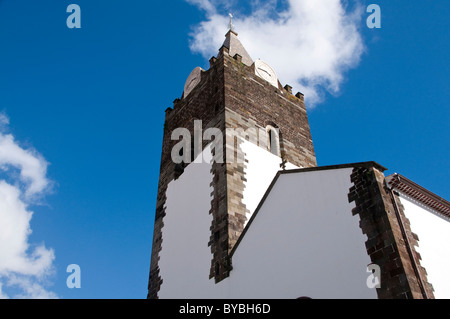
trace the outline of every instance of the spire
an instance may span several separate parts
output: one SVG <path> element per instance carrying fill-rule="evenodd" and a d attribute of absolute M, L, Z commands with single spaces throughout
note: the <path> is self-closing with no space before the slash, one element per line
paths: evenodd
<path fill-rule="evenodd" d="M 225 40 L 222 46 L 228 48 L 228 53 L 232 58 L 237 54 L 242 57 L 242 61 L 245 65 L 250 66 L 254 63 L 252 59 L 246 50 L 243 46 L 238 38 L 238 33 L 234 30 L 234 26 L 232 22 L 233 16 L 230 12 L 229 30 L 225 36 Z"/>

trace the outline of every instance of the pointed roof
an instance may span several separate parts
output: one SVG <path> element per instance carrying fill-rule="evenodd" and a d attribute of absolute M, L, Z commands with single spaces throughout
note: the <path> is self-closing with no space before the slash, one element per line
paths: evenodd
<path fill-rule="evenodd" d="M 238 35 L 235 31 L 230 29 L 225 36 L 226 38 L 223 44 L 224 47 L 228 48 L 229 52 L 227 53 L 232 57 L 233 57 L 237 54 L 241 56 L 242 57 L 242 61 L 245 65 L 250 66 L 254 63 L 252 59 L 237 37 Z"/>

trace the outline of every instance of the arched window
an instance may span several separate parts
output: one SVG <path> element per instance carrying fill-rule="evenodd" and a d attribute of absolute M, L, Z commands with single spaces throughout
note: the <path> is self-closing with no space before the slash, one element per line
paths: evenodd
<path fill-rule="evenodd" d="M 280 144 L 279 133 L 279 129 L 274 127 L 270 125 L 269 124 L 266 128 L 268 140 L 267 144 L 268 146 L 268 150 L 273 154 L 277 156 L 280 156 Z"/>

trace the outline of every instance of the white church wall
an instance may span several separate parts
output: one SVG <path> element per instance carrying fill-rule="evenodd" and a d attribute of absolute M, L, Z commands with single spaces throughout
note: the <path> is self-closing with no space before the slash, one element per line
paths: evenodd
<path fill-rule="evenodd" d="M 163 281 L 159 294 L 160 298 L 222 298 L 228 295 L 226 286 L 222 283 L 217 285 L 209 277 L 212 256 L 208 244 L 211 234 L 210 229 L 212 217 L 209 213 L 211 205 L 211 194 L 213 190 L 210 184 L 213 177 L 211 173 L 211 149 L 209 145 L 185 170 L 179 179 L 170 182 L 166 193 L 166 214 L 162 231 L 162 250 L 160 254 L 160 275 Z M 245 158 L 248 162 L 245 172 L 247 181 L 243 201 L 253 213 L 276 174 L 280 169 L 281 159 L 267 151 L 244 139 L 241 146 L 245 154 Z M 287 163 L 286 168 L 296 168 L 293 164 Z"/>
<path fill-rule="evenodd" d="M 169 183 L 166 195 L 166 214 L 162 231 L 162 248 L 159 261 L 160 275 L 163 281 L 159 294 L 159 298 L 297 298 L 305 295 L 314 298 L 377 298 L 376 290 L 367 288 L 366 282 L 370 274 L 365 270 L 371 262 L 365 248 L 366 239 L 359 227 L 359 216 L 352 216 L 351 210 L 355 205 L 348 203 L 347 195 L 352 184 L 350 180 L 351 168 L 286 174 L 281 175 L 236 250 L 232 259 L 233 267 L 229 277 L 217 284 L 209 277 L 212 255 L 208 243 L 210 239 L 212 217 L 209 212 L 211 206 L 212 180 L 209 146 L 201 154 L 207 159 L 200 163 L 190 163 L 179 178 Z M 256 207 L 275 175 L 279 162 L 249 145 L 244 145 L 248 160 L 256 166 L 258 161 L 268 166 L 272 159 L 270 175 L 266 166 L 246 172 L 250 178 L 247 183 L 253 187 L 261 186 L 257 197 L 245 200 Z M 266 173 L 263 182 L 256 177 Z"/>
<path fill-rule="evenodd" d="M 401 195 L 400 199 L 404 209 L 405 216 L 409 219 L 411 230 L 418 235 L 419 239 L 418 244 L 420 245 L 416 249 L 420 254 L 422 259 L 419 263 L 426 268 L 428 281 L 433 285 L 435 298 L 440 299 L 450 299 L 450 277 L 448 273 L 450 268 L 450 221 L 443 219 L 430 211 L 425 209 L 420 205 Z"/>
<path fill-rule="evenodd" d="M 351 184 L 350 177 L 352 168 L 285 174 L 281 175 L 237 248 L 233 257 L 233 269 L 228 279 L 221 283 L 225 288 L 229 298 L 297 298 L 303 296 L 314 298 L 377 298 L 376 290 L 367 286 L 368 273 L 367 267 L 371 262 L 366 252 L 365 243 L 367 239 L 359 227 L 359 216 L 352 216 L 351 210 L 355 204 L 349 204 L 347 196 Z"/>
<path fill-rule="evenodd" d="M 210 184 L 212 180 L 210 158 L 211 150 L 209 146 L 198 156 L 205 156 L 203 161 L 196 160 L 187 166 L 183 174 L 176 180 L 171 181 L 166 192 L 166 214 L 162 231 L 162 249 L 159 262 L 160 273 L 163 283 L 159 292 L 159 297 L 163 299 L 168 298 L 200 298 L 217 297 L 213 294 L 218 292 L 214 286 L 214 280 L 209 280 L 209 275 L 212 257 L 210 248 L 208 244 L 211 234 L 210 230 L 212 217 L 209 213 L 211 205 L 211 196 L 212 188 Z"/>
<path fill-rule="evenodd" d="M 246 181 L 244 183 L 245 187 L 242 201 L 250 211 L 247 215 L 247 223 L 278 171 L 280 170 L 281 158 L 247 140 L 241 139 L 241 148 L 245 155 L 245 160 L 247 160 L 245 172 Z M 285 167 L 288 169 L 299 168 L 288 162 Z"/>

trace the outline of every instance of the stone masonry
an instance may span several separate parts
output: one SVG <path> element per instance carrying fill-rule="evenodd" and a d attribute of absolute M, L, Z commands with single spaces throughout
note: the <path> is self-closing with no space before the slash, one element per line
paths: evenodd
<path fill-rule="evenodd" d="M 349 193 L 349 202 L 355 202 L 356 206 L 351 213 L 360 215 L 360 226 L 363 233 L 367 235 L 366 248 L 373 264 L 380 266 L 381 274 L 380 282 L 382 287 L 376 289 L 379 299 L 423 299 L 434 298 L 432 286 L 427 282 L 426 270 L 420 265 L 420 256 L 414 248 L 417 244 L 417 236 L 412 233 L 396 194 L 387 188 L 383 172 L 384 168 L 375 163 L 371 165 L 365 165 L 361 167 L 355 167 L 351 176 L 351 180 L 354 184 Z"/>
<path fill-rule="evenodd" d="M 172 131 L 177 128 L 187 128 L 194 135 L 194 120 L 202 120 L 202 130 L 213 127 L 218 128 L 223 132 L 223 154 L 215 154 L 223 157 L 223 161 L 213 163 L 212 168 L 213 180 L 212 185 L 213 189 L 210 213 L 213 217 L 210 240 L 208 244 L 211 249 L 211 265 L 209 277 L 219 282 L 228 276 L 232 266 L 229 254 L 242 232 L 248 210 L 242 201 L 244 189 L 246 158 L 240 147 L 241 138 L 258 142 L 258 136 L 234 136 L 227 133 L 226 128 L 240 129 L 246 132 L 259 132 L 269 125 L 279 128 L 281 158 L 299 167 L 313 167 L 317 165 L 305 106 L 302 94 L 293 95 L 289 86 L 277 88 L 255 75 L 254 65 L 244 64 L 240 55 L 229 56 L 230 49 L 227 45 L 239 43 L 235 37 L 231 42 L 228 38 L 237 34 L 230 30 L 217 57 L 210 58 L 210 69 L 202 72 L 200 82 L 188 95 L 174 101 L 174 106 L 166 110 L 159 182 L 157 197 L 154 232 L 149 280 L 148 298 L 158 298 L 158 291 L 165 281 L 160 276 L 158 262 L 163 240 L 162 231 L 164 224 L 166 193 L 168 184 L 179 176 L 187 165 L 196 165 L 187 163 L 175 165 L 171 158 L 171 150 L 179 141 L 170 140 Z M 240 158 L 244 161 L 227 161 L 229 154 L 233 154 L 232 158 Z M 211 142 L 203 140 L 202 149 Z M 267 149 L 267 144 L 258 145 Z"/>

